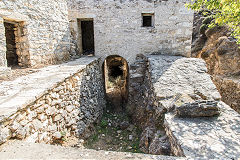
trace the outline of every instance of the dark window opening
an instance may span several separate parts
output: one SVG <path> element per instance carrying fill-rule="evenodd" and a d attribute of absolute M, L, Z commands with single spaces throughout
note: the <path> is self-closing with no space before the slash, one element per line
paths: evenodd
<path fill-rule="evenodd" d="M 142 14 L 142 26 L 145 27 L 153 27 L 153 14 Z"/>
<path fill-rule="evenodd" d="M 88 20 L 84 21 L 81 21 L 81 25 L 82 37 L 82 46 L 83 54 L 86 55 L 94 55 L 94 25 L 93 20 Z"/>
<path fill-rule="evenodd" d="M 18 56 L 16 50 L 17 50 L 16 45 L 16 39 L 14 31 L 16 30 L 16 28 L 15 24 L 11 24 L 11 23 L 4 22 L 5 31 L 6 41 L 6 56 L 8 67 L 13 66 L 18 66 Z"/>

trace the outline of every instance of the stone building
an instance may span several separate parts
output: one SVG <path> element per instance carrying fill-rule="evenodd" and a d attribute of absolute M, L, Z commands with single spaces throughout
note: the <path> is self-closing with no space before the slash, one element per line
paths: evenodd
<path fill-rule="evenodd" d="M 12 66 L 17 65 L 25 67 L 32 67 L 58 63 L 69 59 L 69 45 L 70 39 L 69 26 L 67 4 L 65 0 L 41 0 L 37 1 L 31 0 L 16 0 L 12 1 L 4 0 L 0 2 L 0 67 L 1 67 L 0 71 Z"/>
<path fill-rule="evenodd" d="M 162 54 L 179 55 L 190 56 L 193 17 L 193 13 L 186 8 L 184 4 L 185 4 L 187 0 L 131 0 L 109 0 L 111 1 L 101 0 L 97 1 L 93 0 L 69 0 L 68 3 L 70 26 L 71 33 L 79 51 L 81 53 L 89 54 L 89 46 L 85 46 L 85 43 L 92 43 L 92 50 L 90 46 L 90 50 L 95 51 L 95 54 L 105 58 L 110 55 L 119 55 L 126 59 L 129 63 L 133 62 L 137 54 L 143 54 L 147 53 Z M 94 28 L 91 32 L 85 31 L 86 26 L 88 28 Z M 87 42 L 88 36 L 92 37 L 91 42 Z"/>
<path fill-rule="evenodd" d="M 100 122 L 105 110 L 112 109 L 117 112 L 125 111 L 133 123 L 140 128 L 139 148 L 146 154 L 171 155 L 179 157 L 148 156 L 141 154 L 143 158 L 136 155 L 137 159 L 186 159 L 239 159 L 240 155 L 240 115 L 221 101 L 221 97 L 207 70 L 206 64 L 203 60 L 196 58 L 190 58 L 192 35 L 193 12 L 185 8 L 185 3 L 191 0 L 0 0 L 0 76 L 17 67 L 39 67 L 54 64 L 59 64 L 36 69 L 34 73 L 18 77 L 8 81 L 0 82 L 0 145 L 13 146 L 13 149 L 0 150 L 0 159 L 12 159 L 17 157 L 9 157 L 19 151 L 21 156 L 38 152 L 37 157 L 47 152 L 40 149 L 51 151 L 46 157 L 56 159 L 60 157 L 50 157 L 54 155 L 67 153 L 64 158 L 94 156 L 89 159 L 109 158 L 111 154 L 115 154 L 112 159 L 125 159 L 115 157 L 119 154 L 115 152 L 106 152 L 101 156 L 98 151 L 82 150 L 86 153 L 73 154 L 65 147 L 63 152 L 54 147 L 54 152 L 44 146 L 37 149 L 33 147 L 26 152 L 21 150 L 12 143 L 5 143 L 12 139 L 23 140 L 32 143 L 62 144 L 67 138 L 74 141 L 74 147 L 83 142 L 79 138 L 87 138 L 94 133 L 94 126 Z M 106 124 L 116 128 L 120 125 L 107 120 Z M 133 144 L 132 138 L 139 135 L 133 135 L 130 129 L 132 139 L 127 133 L 127 139 Z M 127 153 L 123 153 L 127 159 L 136 159 Z M 30 146 L 20 142 L 18 143 L 25 149 Z M 114 130 L 114 134 L 118 135 L 118 130 Z M 226 82 L 220 81 L 219 86 Z M 61 63 L 69 60 L 74 60 L 66 63 Z M 8 75 L 13 75 L 17 69 Z M 239 93 L 238 89 L 234 90 Z"/>
<path fill-rule="evenodd" d="M 31 0 L 25 0 L 9 1 L 4 0 L 0 2 L 0 72 L 3 73 L 9 67 L 17 65 L 25 67 L 35 67 L 59 63 L 69 59 L 72 53 L 83 54 L 92 54 L 105 58 L 110 55 L 116 55 L 121 56 L 126 59 L 131 64 L 138 53 L 145 53 L 180 55 L 189 56 L 190 54 L 193 16 L 192 12 L 186 9 L 184 5 L 187 0 L 175 0 L 171 1 L 161 0 L 132 0 L 106 1 L 102 0 L 98 1 L 92 0 L 41 0 L 37 1 Z M 75 45 L 77 49 L 75 53 Z"/>

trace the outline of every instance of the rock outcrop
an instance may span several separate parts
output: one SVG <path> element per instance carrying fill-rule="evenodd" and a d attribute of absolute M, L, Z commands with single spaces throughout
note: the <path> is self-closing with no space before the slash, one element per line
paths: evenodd
<path fill-rule="evenodd" d="M 201 13 L 195 14 L 193 37 L 192 50 L 192 57 L 196 57 L 204 59 L 207 65 L 208 73 L 212 75 L 212 78 L 219 91 L 222 96 L 222 100 L 229 105 L 234 109 L 240 113 L 240 104 L 237 100 L 240 96 L 240 84 L 238 80 L 240 76 L 240 45 L 237 46 L 236 39 L 231 36 L 231 31 L 229 31 L 227 27 L 223 26 L 217 26 L 213 28 L 208 28 L 207 25 L 212 21 L 211 14 L 205 17 Z"/>

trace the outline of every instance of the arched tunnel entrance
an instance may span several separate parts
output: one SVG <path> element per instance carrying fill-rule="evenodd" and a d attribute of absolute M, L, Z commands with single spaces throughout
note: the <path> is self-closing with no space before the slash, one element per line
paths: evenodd
<path fill-rule="evenodd" d="M 120 56 L 116 55 L 112 55 L 107 57 L 104 61 L 103 66 L 103 74 L 105 82 L 105 89 L 106 99 L 111 110 L 118 112 L 123 110 L 128 100 L 128 85 L 129 73 L 128 64 L 126 60 Z"/>
<path fill-rule="evenodd" d="M 129 89 L 129 70 L 127 61 L 123 57 L 116 55 L 111 55 L 106 58 L 102 66 L 104 82 L 105 86 L 105 98 L 107 102 L 107 105 L 103 113 L 99 122 L 94 127 L 91 137 L 89 137 L 85 144 L 85 147 L 91 149 L 104 150 L 108 151 L 129 152 L 142 153 L 139 146 L 140 142 L 140 138 L 141 130 L 137 125 L 133 124 L 127 110 L 128 95 Z"/>

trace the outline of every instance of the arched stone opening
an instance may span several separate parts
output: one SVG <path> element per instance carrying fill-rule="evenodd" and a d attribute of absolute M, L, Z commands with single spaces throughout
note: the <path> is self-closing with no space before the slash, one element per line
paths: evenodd
<path fill-rule="evenodd" d="M 112 55 L 107 57 L 104 61 L 103 66 L 103 74 L 105 82 L 105 93 L 109 108 L 116 112 L 123 111 L 128 100 L 128 88 L 129 74 L 129 70 L 127 61 L 122 57 L 117 55 Z"/>

